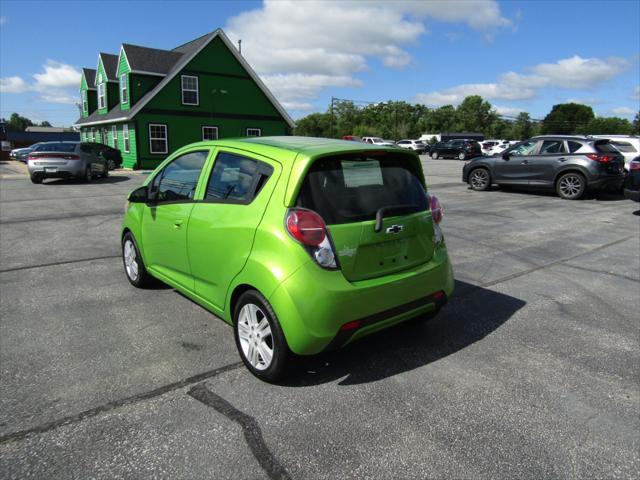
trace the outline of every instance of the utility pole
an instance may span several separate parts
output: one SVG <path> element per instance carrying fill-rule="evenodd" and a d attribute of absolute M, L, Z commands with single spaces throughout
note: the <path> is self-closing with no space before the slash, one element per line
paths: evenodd
<path fill-rule="evenodd" d="M 330 137 L 333 138 L 334 138 L 334 105 L 335 97 L 332 96 L 331 99 L 331 113 L 330 132 Z"/>
<path fill-rule="evenodd" d="M 242 41 L 240 38 L 238 41 L 238 47 L 239 53 L 241 56 L 242 52 L 242 48 L 241 47 Z"/>

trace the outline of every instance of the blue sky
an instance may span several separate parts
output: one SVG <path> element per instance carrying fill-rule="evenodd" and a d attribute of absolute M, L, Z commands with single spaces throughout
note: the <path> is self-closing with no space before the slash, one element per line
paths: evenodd
<path fill-rule="evenodd" d="M 98 51 L 118 53 L 121 42 L 169 49 L 222 26 L 232 40 L 243 39 L 243 54 L 295 119 L 313 111 L 325 111 L 332 97 L 370 101 L 403 100 L 434 106 L 459 103 L 467 94 L 482 94 L 503 114 L 514 115 L 524 110 L 541 119 L 556 102 L 576 101 L 591 105 L 598 115 L 632 118 L 639 107 L 640 63 L 640 1 L 567 1 L 495 2 L 490 0 L 456 1 L 330 1 L 204 2 L 101 1 L 46 2 L 1 0 L 0 5 L 0 114 L 4 117 L 15 111 L 37 121 L 47 120 L 56 125 L 71 125 L 77 116 L 79 69 L 84 66 L 95 68 Z"/>

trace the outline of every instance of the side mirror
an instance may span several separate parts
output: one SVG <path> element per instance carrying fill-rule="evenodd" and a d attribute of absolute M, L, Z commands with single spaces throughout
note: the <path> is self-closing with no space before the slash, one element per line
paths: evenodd
<path fill-rule="evenodd" d="M 128 196 L 128 201 L 132 203 L 147 203 L 150 201 L 147 187 L 143 186 L 138 188 L 130 193 L 129 198 Z"/>
<path fill-rule="evenodd" d="M 507 161 L 508 161 L 510 157 L 510 153 L 506 152 L 504 153 L 502 153 L 502 158 Z"/>

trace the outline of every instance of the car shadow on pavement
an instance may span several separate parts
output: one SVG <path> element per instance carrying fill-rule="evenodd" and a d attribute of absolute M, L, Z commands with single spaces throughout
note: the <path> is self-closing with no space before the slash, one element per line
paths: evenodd
<path fill-rule="evenodd" d="M 520 299 L 457 280 L 455 294 L 438 315 L 427 321 L 420 318 L 412 320 L 362 339 L 340 350 L 311 357 L 302 357 L 297 370 L 284 385 L 302 387 L 322 384 L 340 379 L 339 385 L 355 385 L 381 380 L 419 368 L 455 353 L 481 340 L 509 320 L 526 302 Z"/>
<path fill-rule="evenodd" d="M 117 176 L 110 176 L 106 178 L 97 178 L 92 181 L 91 184 L 114 184 L 124 182 L 130 179 L 130 177 L 125 175 L 119 175 Z M 77 185 L 81 184 L 90 185 L 80 180 L 74 179 L 45 179 L 41 185 Z"/>

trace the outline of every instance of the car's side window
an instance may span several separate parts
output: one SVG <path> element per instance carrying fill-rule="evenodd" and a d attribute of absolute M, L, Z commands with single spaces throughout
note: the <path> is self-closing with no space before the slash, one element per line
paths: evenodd
<path fill-rule="evenodd" d="M 582 149 L 582 144 L 578 142 L 570 141 L 568 141 L 568 148 L 570 153 L 572 153 L 577 152 L 581 147 Z"/>
<path fill-rule="evenodd" d="M 208 150 L 187 153 L 176 158 L 154 177 L 150 190 L 156 197 L 158 203 L 166 202 L 185 201 L 193 200 L 199 177 L 207 157 Z"/>
<path fill-rule="evenodd" d="M 533 141 L 531 142 L 526 142 L 519 145 L 510 151 L 510 155 L 517 156 L 533 155 L 536 149 L 537 141 Z"/>
<path fill-rule="evenodd" d="M 546 140 L 542 142 L 539 154 L 546 155 L 562 153 L 567 153 L 564 142 L 563 140 Z"/>
<path fill-rule="evenodd" d="M 235 203 L 248 204 L 256 197 L 273 171 L 272 167 L 260 161 L 232 153 L 226 152 L 220 152 L 216 158 L 206 191 L 205 200 L 218 203 Z"/>

